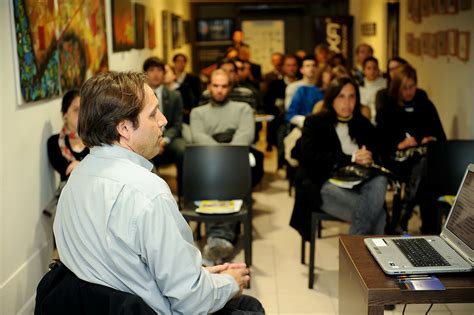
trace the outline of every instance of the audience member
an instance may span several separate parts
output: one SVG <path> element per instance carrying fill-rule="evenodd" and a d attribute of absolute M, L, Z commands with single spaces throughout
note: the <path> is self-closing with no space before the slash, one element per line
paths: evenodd
<path fill-rule="evenodd" d="M 310 116 L 306 119 L 301 137 L 299 154 L 301 167 L 298 171 L 298 189 L 290 225 L 299 231 L 305 239 L 309 239 L 309 228 L 311 220 L 311 212 L 320 209 L 345 221 L 351 222 L 350 234 L 383 234 L 386 216 L 384 205 L 387 180 L 384 176 L 376 176 L 351 189 L 338 187 L 329 181 L 334 171 L 352 163 L 359 165 L 368 166 L 374 163 L 376 144 L 375 130 L 370 121 L 361 115 L 359 108 L 360 104 L 357 91 L 357 85 L 349 78 L 336 78 L 331 83 L 326 92 L 324 104 L 326 108 L 318 114 Z"/>
<path fill-rule="evenodd" d="M 341 66 L 345 68 L 347 67 L 347 61 L 343 54 L 341 53 L 334 53 L 336 54 L 332 54 L 329 59 L 328 62 L 331 67 L 334 67 Z"/>
<path fill-rule="evenodd" d="M 316 44 L 314 51 L 316 61 L 318 69 L 322 69 L 327 65 L 330 54 L 329 46 L 325 43 L 321 43 L 317 45 Z"/>
<path fill-rule="evenodd" d="M 302 71 L 304 77 L 306 74 L 306 79 L 303 79 L 305 83 L 297 89 L 295 94 L 292 99 L 286 114 L 286 121 L 302 129 L 305 117 L 305 116 L 311 113 L 315 104 L 319 101 L 323 99 L 323 92 L 314 84 L 307 84 L 310 82 L 315 82 L 316 78 L 316 65 L 314 59 L 308 58 L 303 61 Z"/>
<path fill-rule="evenodd" d="M 301 77 L 301 69 L 303 60 L 306 60 L 306 57 L 300 60 L 299 58 L 294 55 L 287 55 L 284 60 L 284 64 L 283 69 L 286 77 L 290 79 L 287 85 L 285 92 L 285 101 L 284 103 L 286 112 L 288 110 L 289 106 L 294 95 L 299 87 L 305 85 L 309 86 L 315 84 L 315 82 L 309 82 Z M 311 55 L 308 59 L 315 59 Z"/>
<path fill-rule="evenodd" d="M 370 119 L 373 124 L 375 124 L 376 110 L 376 94 L 378 91 L 387 87 L 387 83 L 386 79 L 381 77 L 379 68 L 378 61 L 375 57 L 369 57 L 364 60 L 363 64 L 364 78 L 364 84 L 359 87 L 360 95 L 361 99 L 361 103 L 369 107 L 370 109 L 371 117 Z"/>
<path fill-rule="evenodd" d="M 406 60 L 400 57 L 393 57 L 388 61 L 387 66 L 387 87 L 378 91 L 376 95 L 375 101 L 376 111 L 378 111 L 383 104 L 387 104 L 389 101 L 389 95 L 388 88 L 392 79 L 393 79 L 402 66 L 408 64 Z"/>
<path fill-rule="evenodd" d="M 307 55 L 306 51 L 302 49 L 298 49 L 294 54 L 300 61 L 304 59 Z"/>
<path fill-rule="evenodd" d="M 260 88 L 261 92 L 265 94 L 271 81 L 277 80 L 283 78 L 283 73 L 282 68 L 283 64 L 284 56 L 282 53 L 276 52 L 271 54 L 271 61 L 273 68 L 270 72 L 264 74 L 262 82 L 260 86 Z"/>
<path fill-rule="evenodd" d="M 78 129 L 81 138 L 92 151 L 75 170 L 64 189 L 59 202 L 57 215 L 54 224 L 54 230 L 61 262 L 79 278 L 85 281 L 137 295 L 158 314 L 203 314 L 212 313 L 229 305 L 228 301 L 239 296 L 249 280 L 249 272 L 244 264 L 227 264 L 203 269 L 201 256 L 193 242 L 191 229 L 181 215 L 169 188 L 163 180 L 151 172 L 152 166 L 150 162 L 161 148 L 160 143 L 167 120 L 159 110 L 159 102 L 153 91 L 147 84 L 144 74 L 108 72 L 97 75 L 86 81 L 81 90 L 81 110 Z M 259 302 L 252 298 L 252 310 L 264 312 Z M 243 295 L 240 299 L 249 299 Z"/>
<path fill-rule="evenodd" d="M 195 103 L 194 96 L 190 86 L 184 82 L 182 84 L 178 84 L 175 69 L 171 66 L 167 64 L 165 66 L 164 84 L 168 90 L 172 91 L 176 91 L 180 94 L 183 104 L 183 123 L 189 124 L 189 116 L 191 109 L 196 106 L 191 105 Z"/>
<path fill-rule="evenodd" d="M 143 69 L 148 79 L 148 83 L 156 95 L 159 101 L 160 111 L 164 114 L 168 121 L 167 127 L 164 132 L 163 137 L 160 144 L 161 148 L 160 153 L 153 157 L 153 163 L 157 168 L 161 165 L 171 163 L 175 163 L 177 170 L 178 196 L 181 196 L 182 186 L 182 165 L 186 143 L 182 136 L 183 104 L 180 94 L 178 92 L 167 89 L 164 84 L 165 70 L 165 65 L 158 57 L 151 57 L 146 59 L 143 65 Z"/>
<path fill-rule="evenodd" d="M 63 97 L 61 107 L 61 112 L 63 116 L 63 126 L 59 134 L 52 135 L 47 142 L 47 149 L 49 161 L 55 170 L 59 173 L 61 181 L 66 181 L 69 176 L 83 158 L 89 153 L 89 149 L 83 144 L 77 133 L 78 116 L 80 105 L 80 100 L 79 91 L 75 90 L 69 90 Z"/>
<path fill-rule="evenodd" d="M 423 234 L 436 233 L 436 221 L 433 215 L 430 194 L 426 180 L 426 156 L 422 154 L 409 154 L 414 148 L 425 145 L 432 141 L 445 141 L 446 137 L 436 109 L 434 105 L 423 90 L 417 88 L 417 77 L 416 70 L 409 65 L 403 65 L 391 81 L 389 89 L 389 102 L 381 106 L 376 117 L 378 133 L 381 138 L 381 143 L 386 165 L 402 177 L 406 183 L 402 218 L 400 224 L 401 229 L 406 231 L 409 220 L 416 204 L 420 205 L 422 224 L 421 230 Z M 405 153 L 408 158 L 402 162 L 396 162 L 395 156 Z"/>
<path fill-rule="evenodd" d="M 199 100 L 201 93 L 201 83 L 198 77 L 192 74 L 185 71 L 186 66 L 187 62 L 187 56 L 181 53 L 179 53 L 174 55 L 173 59 L 175 74 L 176 72 L 176 80 L 179 85 L 187 85 L 190 87 L 193 97 L 193 103 L 188 104 L 183 100 L 185 110 L 190 110 L 198 105 Z M 186 118 L 189 119 L 189 117 Z"/>
<path fill-rule="evenodd" d="M 250 61 L 250 50 L 248 46 L 241 46 L 239 49 L 239 57 L 243 62 L 247 62 L 250 64 L 251 68 L 252 77 L 255 82 L 259 84 L 261 82 L 262 76 L 261 70 L 261 66 Z"/>
<path fill-rule="evenodd" d="M 211 76 L 211 81 L 208 87 L 211 97 L 209 102 L 192 110 L 191 115 L 191 129 L 194 143 L 198 144 L 211 145 L 222 143 L 228 143 L 236 145 L 244 145 L 249 146 L 253 143 L 255 122 L 252 108 L 247 103 L 234 101 L 229 96 L 231 88 L 229 74 L 222 69 L 217 69 Z M 207 224 L 206 229 L 207 242 L 204 248 L 204 257 L 211 261 L 221 261 L 227 259 L 233 251 L 236 238 L 236 223 L 226 223 L 221 222 Z M 261 160 L 262 176 L 263 174 L 263 155 Z M 256 180 L 254 171 L 252 174 L 252 181 Z"/>
<path fill-rule="evenodd" d="M 352 74 L 358 85 L 363 85 L 364 81 L 363 65 L 363 61 L 367 58 L 373 56 L 374 51 L 373 50 L 373 49 L 370 45 L 365 43 L 361 43 L 356 47 L 355 54 L 355 64 L 352 70 Z"/>
<path fill-rule="evenodd" d="M 234 48 L 238 51 L 241 47 L 249 47 L 249 45 L 244 42 L 244 34 L 242 30 L 236 30 L 233 32 L 232 39 L 233 42 L 232 47 Z"/>

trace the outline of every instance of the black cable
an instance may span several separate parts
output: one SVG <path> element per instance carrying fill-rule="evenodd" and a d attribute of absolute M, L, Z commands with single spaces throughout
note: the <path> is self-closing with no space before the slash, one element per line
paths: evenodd
<path fill-rule="evenodd" d="M 405 304 L 402 311 L 402 315 L 406 314 L 405 313 L 405 309 L 406 311 L 407 304 Z"/>
<path fill-rule="evenodd" d="M 427 310 L 425 314 L 425 315 L 429 315 L 428 314 L 431 309 L 433 305 L 433 303 L 432 303 Z"/>

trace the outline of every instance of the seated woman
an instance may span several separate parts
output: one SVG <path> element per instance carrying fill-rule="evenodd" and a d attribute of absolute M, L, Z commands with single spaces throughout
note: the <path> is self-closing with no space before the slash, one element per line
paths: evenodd
<path fill-rule="evenodd" d="M 435 106 L 429 99 L 425 91 L 417 88 L 417 77 L 416 70 L 409 65 L 403 65 L 395 74 L 391 81 L 388 92 L 388 98 L 377 113 L 377 132 L 381 138 L 381 148 L 385 165 L 396 172 L 406 184 L 404 202 L 401 207 L 404 213 L 400 222 L 400 228 L 406 232 L 407 226 L 415 205 L 419 203 L 421 213 L 423 234 L 436 234 L 439 228 L 432 213 L 430 190 L 426 181 L 426 157 L 421 147 L 432 141 L 446 141 L 446 136 Z M 397 222 L 393 222 L 391 228 L 396 228 Z"/>
<path fill-rule="evenodd" d="M 84 144 L 77 134 L 78 112 L 79 114 L 80 102 L 79 91 L 75 90 L 71 90 L 66 93 L 62 100 L 61 110 L 63 117 L 64 124 L 59 134 L 52 135 L 48 140 L 47 144 L 47 148 L 49 160 L 54 169 L 60 174 L 61 181 L 66 181 L 72 171 L 85 156 L 89 153 L 89 149 Z"/>
<path fill-rule="evenodd" d="M 375 161 L 373 153 L 376 147 L 375 131 L 370 121 L 361 114 L 357 85 L 350 78 L 342 77 L 333 80 L 326 91 L 323 111 L 306 119 L 301 138 L 300 165 L 299 176 L 305 176 L 301 182 L 302 191 L 296 196 L 295 205 L 290 225 L 299 231 L 304 238 L 309 239 L 308 229 L 310 222 L 311 211 L 316 211 L 320 209 L 345 221 L 351 222 L 350 234 L 384 234 L 386 215 L 384 207 L 387 179 L 383 176 L 376 176 L 351 189 L 341 188 L 333 184 L 329 181 L 335 170 L 353 163 L 360 165 L 369 166 Z"/>

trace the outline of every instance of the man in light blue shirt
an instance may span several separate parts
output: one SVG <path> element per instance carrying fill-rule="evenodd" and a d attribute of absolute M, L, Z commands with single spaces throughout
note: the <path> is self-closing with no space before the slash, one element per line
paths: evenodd
<path fill-rule="evenodd" d="M 78 130 L 82 140 L 91 150 L 91 154 L 79 164 L 70 177 L 61 195 L 54 224 L 54 231 L 60 259 L 74 274 L 82 280 L 138 295 L 159 314 L 205 314 L 215 312 L 230 305 L 229 300 L 239 296 L 249 281 L 249 271 L 244 264 L 226 264 L 203 269 L 201 254 L 194 245 L 190 228 L 179 212 L 177 205 L 166 183 L 159 177 L 151 172 L 152 166 L 149 160 L 158 154 L 167 120 L 160 111 L 157 99 L 151 88 L 147 85 L 143 74 L 108 72 L 88 79 L 81 90 L 81 107 Z M 242 296 L 239 300 L 251 297 Z"/>

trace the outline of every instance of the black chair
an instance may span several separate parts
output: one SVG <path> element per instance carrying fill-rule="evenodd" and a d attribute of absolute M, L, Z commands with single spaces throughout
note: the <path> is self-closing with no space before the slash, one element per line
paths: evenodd
<path fill-rule="evenodd" d="M 427 154 L 427 179 L 432 197 L 436 200 L 441 196 L 452 195 L 456 195 L 458 189 L 468 165 L 474 162 L 474 140 L 450 140 L 443 142 L 433 142 L 429 144 Z M 451 207 L 442 201 L 436 201 L 436 211 L 437 228 L 441 230 L 443 215 L 447 215 Z"/>
<path fill-rule="evenodd" d="M 244 244 L 245 262 L 249 267 L 252 262 L 252 218 L 251 173 L 249 161 L 249 148 L 245 146 L 238 146 L 222 144 L 206 146 L 191 145 L 186 148 L 183 169 L 183 192 L 184 206 L 181 212 L 186 220 L 200 223 L 221 222 L 242 222 L 244 227 Z M 215 214 L 209 215 L 196 213 L 194 201 L 201 200 L 232 200 L 235 199 L 243 199 L 243 204 L 241 210 L 233 214 Z"/>
<path fill-rule="evenodd" d="M 321 239 L 321 223 L 323 220 L 328 221 L 335 221 L 344 222 L 344 221 L 336 217 L 324 212 L 320 211 L 313 211 L 311 216 L 310 249 L 310 258 L 308 267 L 309 275 L 309 281 L 308 286 L 311 290 L 314 285 L 314 269 L 315 263 L 316 231 L 317 233 L 317 237 Z M 306 243 L 305 238 L 302 238 L 301 249 L 301 263 L 305 265 Z"/>

